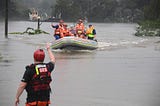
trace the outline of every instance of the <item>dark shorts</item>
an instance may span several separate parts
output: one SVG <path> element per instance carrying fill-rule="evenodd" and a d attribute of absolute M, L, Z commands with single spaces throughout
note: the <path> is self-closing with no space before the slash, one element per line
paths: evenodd
<path fill-rule="evenodd" d="M 59 39 L 60 39 L 60 35 L 54 35 L 54 36 L 56 40 Z"/>

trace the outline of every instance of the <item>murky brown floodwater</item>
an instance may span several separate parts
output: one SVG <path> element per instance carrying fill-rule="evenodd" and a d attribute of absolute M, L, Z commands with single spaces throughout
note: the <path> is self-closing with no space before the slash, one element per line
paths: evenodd
<path fill-rule="evenodd" d="M 136 24 L 111 24 L 93 23 L 97 31 L 97 38 L 99 42 L 99 49 L 94 51 L 88 51 L 66 52 L 58 50 L 53 51 L 56 57 L 56 68 L 52 74 L 53 78 L 52 87 L 53 92 L 51 98 L 52 106 L 160 106 L 160 38 L 158 37 L 153 38 L 147 37 L 137 37 L 133 36 L 135 29 Z M 18 85 L 24 72 L 24 67 L 29 64 L 33 62 L 32 54 L 35 49 L 39 47 L 44 47 L 44 44 L 53 40 L 52 35 L 36 35 L 32 36 L 24 35 L 9 35 L 9 39 L 4 39 L 4 24 L 0 22 L 0 71 L 0 106 L 14 106 L 14 99 Z M 31 22 L 23 22 L 25 21 L 18 22 L 12 21 L 14 22 L 9 22 L 9 32 L 24 31 L 28 27 L 37 27 L 37 23 Z M 50 26 L 51 23 L 43 23 L 41 26 L 42 29 L 52 34 L 53 30 Z M 21 98 L 21 102 L 20 106 L 24 106 L 26 95 L 25 91 Z M 48 55 L 45 60 L 46 62 L 49 60 Z"/>

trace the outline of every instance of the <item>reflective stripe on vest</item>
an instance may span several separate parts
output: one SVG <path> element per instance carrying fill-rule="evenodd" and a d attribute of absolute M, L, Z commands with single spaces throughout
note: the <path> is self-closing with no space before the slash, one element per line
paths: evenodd
<path fill-rule="evenodd" d="M 94 37 L 94 35 L 93 34 L 89 34 L 86 36 L 90 37 Z"/>

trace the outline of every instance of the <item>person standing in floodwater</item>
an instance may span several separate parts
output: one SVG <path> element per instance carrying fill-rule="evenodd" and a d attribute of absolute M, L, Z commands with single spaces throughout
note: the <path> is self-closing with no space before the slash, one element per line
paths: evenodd
<path fill-rule="evenodd" d="M 52 80 L 51 76 L 51 72 L 53 71 L 55 63 L 55 58 L 50 48 L 49 42 L 48 44 L 47 42 L 46 47 L 50 60 L 50 62 L 48 63 L 43 63 L 45 56 L 45 52 L 41 49 L 39 49 L 35 51 L 33 56 L 34 58 L 34 63 L 30 65 L 26 66 L 26 70 L 24 74 L 20 84 L 17 91 L 15 101 L 15 106 L 19 106 L 18 105 L 20 101 L 19 99 L 25 88 L 27 92 L 26 106 L 49 106 L 50 102 L 50 91 L 51 93 L 50 83 Z"/>

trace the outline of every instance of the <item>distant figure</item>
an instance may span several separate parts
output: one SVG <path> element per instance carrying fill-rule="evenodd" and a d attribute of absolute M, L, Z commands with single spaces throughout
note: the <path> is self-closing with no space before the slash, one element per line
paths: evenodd
<path fill-rule="evenodd" d="M 32 9 L 31 13 L 29 13 L 30 20 L 34 21 L 37 20 L 39 19 L 37 18 L 41 16 L 38 15 L 38 11 L 36 11 L 33 7 L 33 11 Z"/>
<path fill-rule="evenodd" d="M 96 35 L 96 31 L 93 26 L 94 25 L 89 25 L 89 27 L 86 31 L 86 37 L 87 35 L 88 39 L 93 40 L 94 40 L 94 39 Z"/>
<path fill-rule="evenodd" d="M 53 25 L 52 23 L 52 27 L 56 29 L 55 30 L 54 33 L 55 31 L 54 36 L 56 40 L 64 37 L 63 33 L 64 27 L 64 21 L 62 20 L 60 20 L 58 25 Z"/>
<path fill-rule="evenodd" d="M 20 101 L 19 99 L 25 88 L 27 93 L 26 105 L 24 106 L 49 106 L 50 102 L 50 91 L 51 93 L 50 82 L 52 81 L 51 74 L 52 70 L 53 72 L 55 62 L 55 58 L 50 48 L 50 46 L 48 42 L 46 46 L 46 47 L 50 60 L 50 62 L 48 63 L 43 63 L 43 62 L 45 58 L 45 52 L 41 49 L 36 50 L 33 55 L 34 59 L 34 63 L 30 65 L 26 66 L 26 71 L 25 71 L 22 79 L 18 88 L 16 95 L 15 102 L 15 106 L 19 106 L 18 105 Z"/>

